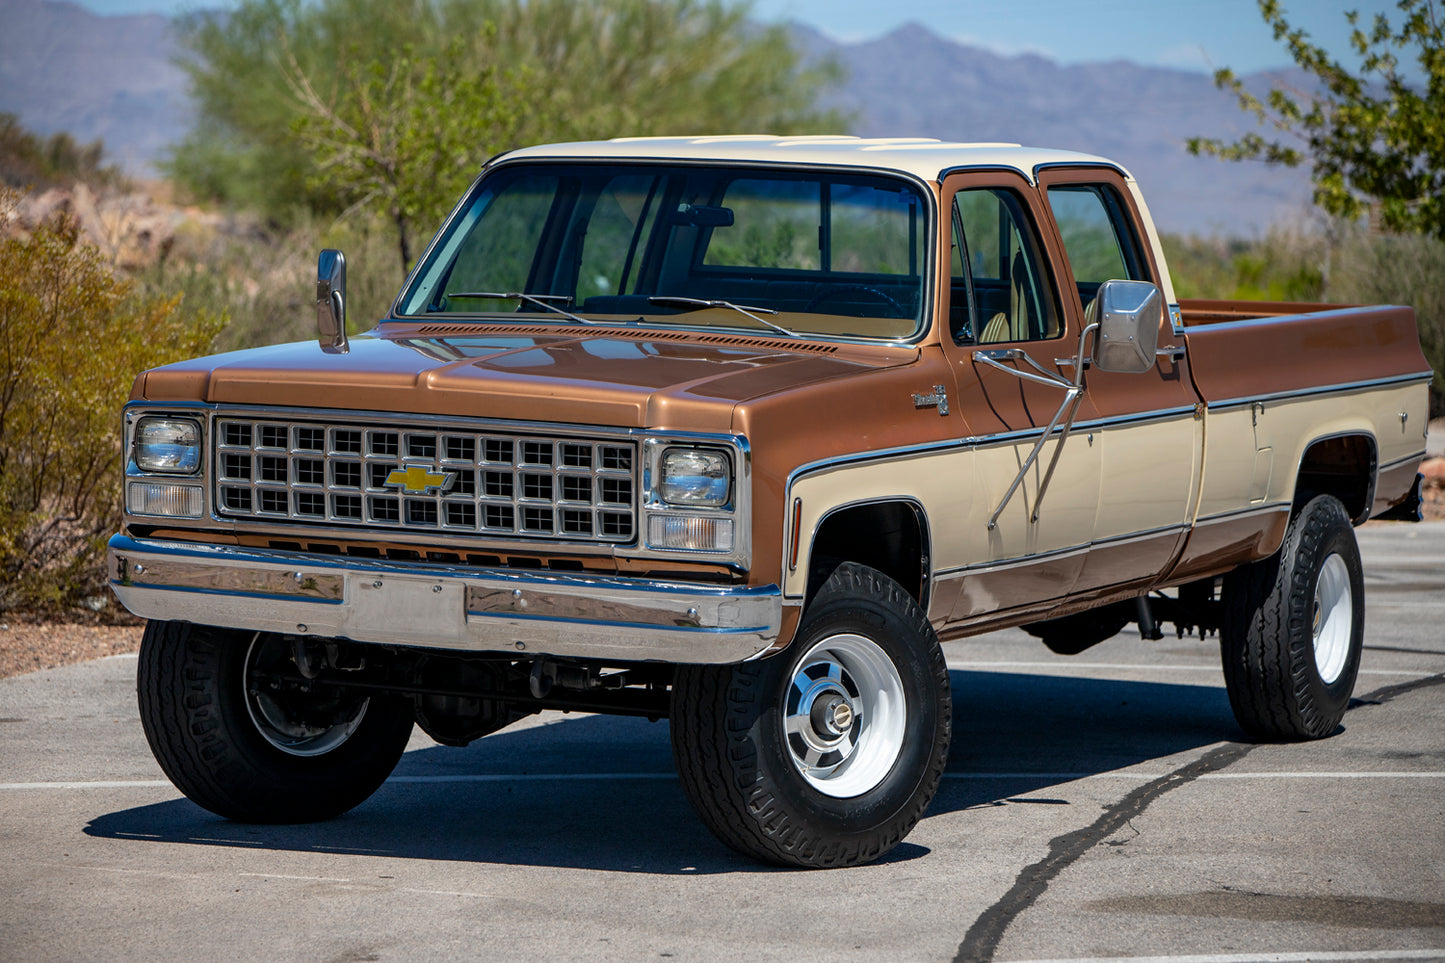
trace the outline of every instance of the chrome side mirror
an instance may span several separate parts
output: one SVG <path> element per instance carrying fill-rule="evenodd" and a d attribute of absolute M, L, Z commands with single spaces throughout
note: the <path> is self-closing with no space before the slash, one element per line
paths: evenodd
<path fill-rule="evenodd" d="M 1096 316 L 1099 324 L 1093 360 L 1094 366 L 1104 371 L 1126 373 L 1141 373 L 1155 367 L 1160 323 L 1163 317 L 1163 301 L 1157 288 L 1151 281 L 1107 280 L 1099 287 L 1096 297 Z"/>
<path fill-rule="evenodd" d="M 318 341 L 323 352 L 334 354 L 344 354 L 349 352 L 345 319 L 346 264 L 344 254 L 337 249 L 325 249 L 320 252 L 317 273 L 316 302 Z"/>

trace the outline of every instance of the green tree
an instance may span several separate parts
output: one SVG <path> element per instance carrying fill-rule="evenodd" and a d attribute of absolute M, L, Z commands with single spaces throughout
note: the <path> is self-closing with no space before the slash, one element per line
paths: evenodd
<path fill-rule="evenodd" d="M 0 355 L 6 363 L 0 370 L 0 609 L 50 607 L 103 589 L 102 561 L 105 540 L 119 524 L 122 464 L 117 416 L 139 371 L 206 351 L 223 321 L 216 316 L 182 312 L 179 297 L 136 298 L 131 282 L 116 278 L 99 250 L 81 242 L 73 218 L 35 227 L 27 236 L 10 230 L 19 194 L 0 189 Z"/>
<path fill-rule="evenodd" d="M 169 170 L 179 181 L 203 195 L 251 207 L 285 221 L 296 208 L 332 215 L 357 205 L 384 211 L 405 238 L 398 243 L 408 261 L 413 231 L 427 232 L 490 153 L 532 142 L 634 135 L 770 130 L 784 134 L 840 127 L 840 118 L 814 106 L 821 86 L 837 75 L 834 67 L 805 68 L 782 28 L 758 28 L 747 21 L 748 7 L 719 0 L 593 0 L 243 0 L 226 18 L 193 18 L 182 31 L 199 121 L 170 157 Z"/>
<path fill-rule="evenodd" d="M 1318 82 L 1318 92 L 1305 97 L 1276 85 L 1262 100 L 1247 89 L 1229 68 L 1216 71 L 1215 84 L 1234 93 L 1241 107 L 1289 138 L 1288 142 L 1251 133 L 1234 142 L 1192 137 L 1187 144 L 1191 153 L 1212 155 L 1228 160 L 1257 160 L 1294 167 L 1309 161 L 1316 203 L 1331 214 L 1353 220 L 1376 207 L 1386 229 L 1427 234 L 1445 241 L 1445 83 L 1445 46 L 1434 0 L 1400 0 L 1398 27 L 1381 13 L 1366 28 L 1354 11 L 1345 14 L 1351 27 L 1351 44 L 1362 63 L 1354 73 L 1290 24 L 1278 0 L 1259 0 L 1259 8 L 1275 39 L 1284 41 L 1295 63 Z M 1419 76 L 1402 67 L 1398 55 L 1408 53 L 1418 67 Z"/>
<path fill-rule="evenodd" d="M 417 58 L 407 45 L 392 58 L 358 67 L 349 61 L 332 76 L 328 92 L 322 93 L 293 56 L 288 58 L 286 75 L 300 110 L 291 125 L 312 160 L 305 185 L 354 208 L 372 207 L 387 218 L 396 232 L 401 274 L 411 267 L 416 225 L 435 226 L 474 174 L 478 156 L 485 157 L 515 138 L 519 114 L 514 105 L 520 98 L 512 78 L 498 79 L 495 69 L 467 70 L 454 41 L 442 56 Z"/>

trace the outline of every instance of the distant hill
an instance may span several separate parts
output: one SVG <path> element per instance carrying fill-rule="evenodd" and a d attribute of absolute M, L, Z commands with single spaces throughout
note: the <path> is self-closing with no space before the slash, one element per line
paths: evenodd
<path fill-rule="evenodd" d="M 168 19 L 159 15 L 99 16 L 63 0 L 0 0 L 0 111 L 18 114 L 24 126 L 43 136 L 65 129 L 82 142 L 103 138 L 110 158 L 132 173 L 146 173 L 167 144 L 179 139 L 189 126 L 190 108 L 184 73 L 171 61 L 177 51 Z"/>
<path fill-rule="evenodd" d="M 913 23 L 874 40 L 843 44 L 801 25 L 792 26 L 799 46 L 812 56 L 833 55 L 847 67 L 850 76 L 829 102 L 855 116 L 855 133 L 868 136 L 907 135 L 971 141 L 1010 141 L 1104 154 L 1127 166 L 1139 180 L 1162 231 L 1251 236 L 1282 220 L 1298 220 L 1308 208 L 1309 183 L 1305 172 L 1273 170 L 1258 164 L 1230 164 L 1188 156 L 1182 144 L 1189 135 L 1235 136 L 1251 123 L 1202 73 L 1117 62 L 1064 66 L 1035 55 L 1003 56 L 940 37 Z M 98 16 L 64 0 L 0 0 L 0 111 L 16 112 L 27 127 L 42 135 L 66 129 L 83 142 L 103 137 L 111 157 L 133 172 L 144 173 L 187 128 L 191 109 L 170 23 L 161 16 Z M 1268 77 L 1254 76 L 1249 83 L 1267 84 Z"/>

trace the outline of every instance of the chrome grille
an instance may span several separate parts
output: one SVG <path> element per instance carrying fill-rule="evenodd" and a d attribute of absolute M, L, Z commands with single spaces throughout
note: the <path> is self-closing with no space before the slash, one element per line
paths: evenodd
<path fill-rule="evenodd" d="M 343 526 L 372 527 L 612 543 L 630 542 L 634 537 L 636 512 L 636 450 L 632 442 L 402 425 L 336 424 L 220 417 L 215 425 L 215 506 L 224 517 Z"/>

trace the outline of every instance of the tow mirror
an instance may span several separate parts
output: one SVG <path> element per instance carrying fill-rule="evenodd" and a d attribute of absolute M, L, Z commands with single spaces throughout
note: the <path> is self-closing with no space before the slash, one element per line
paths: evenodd
<path fill-rule="evenodd" d="M 1141 373 L 1155 367 L 1159 330 L 1163 315 L 1163 301 L 1157 288 L 1151 281 L 1109 280 L 1100 285 L 1096 296 L 1098 325 L 1093 362 L 1099 370 L 1124 373 Z"/>
<path fill-rule="evenodd" d="M 343 252 L 335 249 L 325 249 L 320 252 L 317 273 L 316 302 L 318 341 L 323 352 L 334 354 L 344 354 L 349 352 L 345 319 L 346 264 Z"/>

